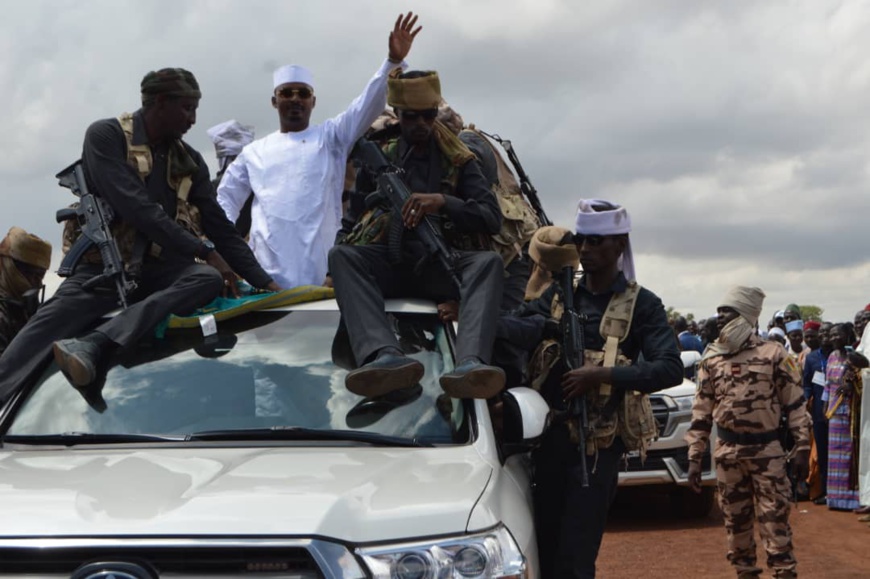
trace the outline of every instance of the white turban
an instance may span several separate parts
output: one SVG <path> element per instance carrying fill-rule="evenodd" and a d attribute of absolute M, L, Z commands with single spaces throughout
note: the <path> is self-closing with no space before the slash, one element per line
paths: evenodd
<path fill-rule="evenodd" d="M 301 83 L 309 86 L 313 91 L 314 87 L 314 82 L 313 75 L 310 70 L 302 66 L 296 65 L 285 65 L 275 70 L 273 74 L 273 90 L 284 84 L 291 83 Z"/>
<path fill-rule="evenodd" d="M 580 200 L 575 221 L 575 232 L 584 235 L 602 235 L 606 236 L 613 235 L 629 234 L 631 230 L 631 220 L 625 208 L 619 205 L 603 200 Z M 627 280 L 635 280 L 635 271 L 630 238 L 617 266 L 623 272 Z"/>
<path fill-rule="evenodd" d="M 235 120 L 229 120 L 214 126 L 207 130 L 207 134 L 214 144 L 217 157 L 221 159 L 238 156 L 244 146 L 250 143 L 254 140 L 254 129 L 250 126 L 242 125 Z"/>

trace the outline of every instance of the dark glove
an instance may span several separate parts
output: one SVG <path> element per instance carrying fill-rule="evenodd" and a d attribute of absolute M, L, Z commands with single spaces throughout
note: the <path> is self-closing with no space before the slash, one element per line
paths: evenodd
<path fill-rule="evenodd" d="M 795 481 L 806 481 L 809 474 L 809 450 L 797 452 L 791 462 L 791 470 Z"/>

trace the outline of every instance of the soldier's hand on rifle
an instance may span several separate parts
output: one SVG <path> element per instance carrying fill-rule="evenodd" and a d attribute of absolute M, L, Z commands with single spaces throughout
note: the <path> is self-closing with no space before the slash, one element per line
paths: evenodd
<path fill-rule="evenodd" d="M 806 481 L 809 474 L 809 450 L 803 450 L 805 451 L 796 452 L 791 462 L 791 470 L 795 481 Z"/>
<path fill-rule="evenodd" d="M 406 15 L 399 14 L 393 29 L 389 36 L 389 59 L 394 62 L 399 62 L 403 61 L 409 52 L 416 36 L 421 31 L 422 26 L 418 27 L 414 30 L 418 17 L 409 11 Z"/>
<path fill-rule="evenodd" d="M 403 222 L 406 228 L 411 229 L 417 227 L 425 215 L 430 214 L 437 214 L 446 203 L 444 195 L 440 193 L 413 193 L 407 200 L 402 209 L 402 216 Z"/>
<path fill-rule="evenodd" d="M 701 465 L 697 462 L 689 462 L 688 477 L 689 487 L 696 493 L 701 493 L 702 489 L 701 484 Z"/>
<path fill-rule="evenodd" d="M 562 385 L 563 399 L 566 403 L 578 396 L 583 395 L 611 379 L 611 369 L 588 363 L 580 368 L 571 370 L 562 375 Z"/>
<path fill-rule="evenodd" d="M 438 304 L 437 307 L 439 318 L 442 323 L 446 323 L 458 320 L 459 304 L 454 299 L 446 302 Z"/>
<path fill-rule="evenodd" d="M 238 278 L 234 272 L 216 249 L 207 254 L 205 259 L 206 263 L 218 270 L 224 281 L 224 290 L 221 294 L 226 298 L 229 294 L 236 298 L 240 297 L 236 282 Z"/>

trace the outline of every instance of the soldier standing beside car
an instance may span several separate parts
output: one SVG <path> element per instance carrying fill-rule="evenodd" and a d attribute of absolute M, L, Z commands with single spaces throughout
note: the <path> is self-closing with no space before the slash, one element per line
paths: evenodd
<path fill-rule="evenodd" d="M 556 283 L 515 312 L 521 317 L 539 320 L 538 328 L 516 316 L 502 316 L 502 326 L 528 343 L 542 343 L 532 356 L 531 380 L 557 415 L 566 418 L 549 429 L 533 456 L 535 468 L 535 512 L 542 578 L 595 578 L 595 565 L 610 506 L 616 494 L 620 461 L 627 449 L 643 453 L 657 432 L 647 394 L 682 383 L 683 370 L 677 345 L 660 298 L 635 282 L 630 239 L 631 221 L 625 208 L 602 200 L 580 200 L 576 221 L 576 232 L 561 243 L 574 243 L 584 274 L 575 284 L 573 302 L 583 330 L 586 365 L 570 370 L 562 358 L 556 326 L 563 308 Z M 573 399 L 582 397 L 586 404 L 589 424 L 585 447 L 580 447 L 576 429 L 577 419 L 571 413 Z M 582 452 L 586 455 L 588 486 L 583 487 Z M 560 269 L 553 254 L 546 267 L 551 271 Z M 561 266 L 572 265 L 577 256 L 569 252 Z"/>
<path fill-rule="evenodd" d="M 720 336 L 707 349 L 698 369 L 698 388 L 693 407 L 692 424 L 685 438 L 689 444 L 689 484 L 696 493 L 701 491 L 701 460 L 715 420 L 719 439 L 714 455 L 716 465 L 720 503 L 724 518 L 729 547 L 727 557 L 741 579 L 760 576 L 762 569 L 756 566 L 756 547 L 754 539 L 754 520 L 757 512 L 762 540 L 768 556 L 767 563 L 779 579 L 797 577 L 789 521 L 791 488 L 787 474 L 787 458 L 780 442 L 780 419 L 784 414 L 794 442 L 793 470 L 796 480 L 806 480 L 809 457 L 809 418 L 803 398 L 800 372 L 795 362 L 780 344 L 761 340 L 754 332 L 765 294 L 760 288 L 737 286 L 728 291 L 717 311 Z"/>

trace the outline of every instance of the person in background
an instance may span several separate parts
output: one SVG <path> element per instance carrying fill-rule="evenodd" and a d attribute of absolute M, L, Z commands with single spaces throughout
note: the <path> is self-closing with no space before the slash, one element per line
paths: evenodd
<path fill-rule="evenodd" d="M 253 127 L 241 124 L 235 120 L 229 120 L 209 128 L 207 134 L 215 146 L 215 151 L 218 162 L 218 170 L 212 182 L 213 187 L 217 190 L 227 168 L 237 157 L 245 146 L 253 142 L 255 136 Z M 235 223 L 237 229 L 243 237 L 247 237 L 250 231 L 251 223 L 251 208 L 254 196 L 250 194 L 245 202 Z"/>
<path fill-rule="evenodd" d="M 860 422 L 860 412 L 861 386 L 859 372 L 868 365 L 867 358 L 857 352 L 849 351 L 849 345 L 856 341 L 845 324 L 836 324 L 831 329 L 832 352 L 827 361 L 825 387 L 823 397 L 826 402 L 826 416 L 828 420 L 828 449 L 827 504 L 830 510 L 859 510 L 857 471 L 860 434 L 857 427 Z"/>
<path fill-rule="evenodd" d="M 50 264 L 52 247 L 48 242 L 18 227 L 12 227 L 0 243 L 0 357 L 15 336 L 24 326 L 30 317 L 34 314 L 39 303 L 39 295 L 34 295 L 34 291 L 43 287 L 43 278 Z"/>
<path fill-rule="evenodd" d="M 800 320 L 801 318 L 801 314 L 800 307 L 796 304 L 793 303 L 786 306 L 784 310 L 782 310 L 783 323 L 786 324 L 793 321 Z"/>
<path fill-rule="evenodd" d="M 828 464 L 828 426 L 825 414 L 825 402 L 823 398 L 827 360 L 832 350 L 829 334 L 831 323 L 825 322 L 807 321 L 804 325 L 804 337 L 807 353 L 802 370 L 802 380 L 804 392 L 812 420 L 812 447 L 815 452 L 816 469 L 814 469 L 811 460 L 809 485 L 810 497 L 816 505 L 826 505 L 827 468 Z"/>
<path fill-rule="evenodd" d="M 806 349 L 803 344 L 803 322 L 799 319 L 786 322 L 786 336 L 787 342 L 786 346 L 789 353 L 798 363 L 799 367 L 802 367 L 802 362 Z"/>
<path fill-rule="evenodd" d="M 768 332 L 767 339 L 769 341 L 773 341 L 777 342 L 783 346 L 785 346 L 787 342 L 785 332 L 783 329 L 778 326 L 772 326 Z"/>

